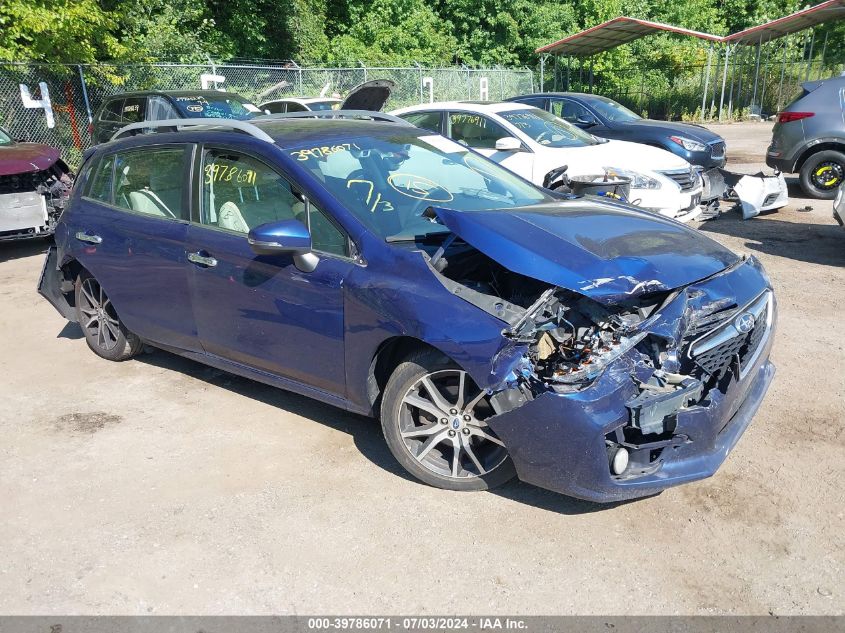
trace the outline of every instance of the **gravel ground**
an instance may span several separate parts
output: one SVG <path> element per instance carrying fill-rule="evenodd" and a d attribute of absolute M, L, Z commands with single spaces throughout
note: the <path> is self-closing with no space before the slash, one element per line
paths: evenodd
<path fill-rule="evenodd" d="M 845 507 L 841 482 L 845 428 L 845 353 L 841 336 L 845 303 L 845 231 L 832 222 L 830 201 L 803 200 L 792 183 L 793 203 L 782 211 L 743 222 L 735 211 L 699 227 L 728 247 L 760 256 L 771 275 L 780 305 L 780 322 L 773 354 L 779 372 L 755 421 L 715 477 L 643 500 L 610 506 L 591 505 L 515 482 L 494 493 L 461 494 L 432 489 L 409 480 L 392 460 L 373 421 L 157 351 L 121 365 L 100 360 L 88 351 L 77 327 L 66 324 L 34 291 L 45 243 L 0 244 L 0 325 L 4 334 L 0 459 L 0 614 L 468 613 L 555 614 L 842 614 L 845 606 Z M 747 171 L 761 166 L 771 124 L 719 125 L 728 142 L 731 165 Z"/>

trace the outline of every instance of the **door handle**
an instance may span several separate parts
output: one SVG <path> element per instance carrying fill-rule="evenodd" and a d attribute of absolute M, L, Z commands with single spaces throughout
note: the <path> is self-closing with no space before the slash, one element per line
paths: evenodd
<path fill-rule="evenodd" d="M 192 252 L 187 254 L 187 259 L 193 263 L 204 266 L 208 267 L 212 267 L 216 266 L 218 262 L 215 258 L 208 256 L 204 256 L 201 251 L 199 252 Z"/>
<path fill-rule="evenodd" d="M 96 235 L 89 234 L 86 232 L 80 231 L 75 234 L 76 239 L 86 242 L 94 244 L 101 244 L 103 240 L 100 236 Z"/>

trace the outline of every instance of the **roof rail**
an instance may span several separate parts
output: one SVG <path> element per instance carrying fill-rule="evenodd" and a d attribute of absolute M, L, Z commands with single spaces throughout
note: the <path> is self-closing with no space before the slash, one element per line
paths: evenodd
<path fill-rule="evenodd" d="M 272 137 L 256 126 L 246 121 L 221 118 L 197 118 L 195 119 L 170 119 L 154 121 L 147 121 L 129 124 L 119 129 L 112 135 L 111 140 L 117 139 L 129 132 L 136 130 L 148 130 L 162 128 L 174 128 L 174 132 L 182 128 L 195 127 L 221 127 L 243 132 L 268 143 L 274 143 Z"/>
<path fill-rule="evenodd" d="M 393 115 L 381 112 L 362 110 L 324 110 L 322 111 L 312 111 L 261 115 L 252 120 L 280 120 L 302 118 L 343 119 L 367 119 L 395 123 L 413 127 L 412 123 Z"/>

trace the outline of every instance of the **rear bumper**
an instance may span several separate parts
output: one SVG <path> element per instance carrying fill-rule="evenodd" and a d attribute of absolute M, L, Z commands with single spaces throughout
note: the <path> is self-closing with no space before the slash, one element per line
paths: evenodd
<path fill-rule="evenodd" d="M 794 171 L 795 161 L 778 155 L 773 155 L 769 152 L 773 151 L 770 149 L 766 156 L 766 165 L 785 173 L 793 173 Z"/>
<path fill-rule="evenodd" d="M 66 294 L 70 289 L 69 284 L 59 266 L 58 247 L 52 246 L 48 249 L 37 286 L 37 291 L 54 306 L 61 316 L 72 322 L 77 322 L 76 309 L 68 303 Z"/>

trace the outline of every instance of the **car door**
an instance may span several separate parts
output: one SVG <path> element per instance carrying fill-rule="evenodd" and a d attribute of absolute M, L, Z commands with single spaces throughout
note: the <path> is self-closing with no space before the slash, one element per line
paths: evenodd
<path fill-rule="evenodd" d="M 528 180 L 532 180 L 534 165 L 534 154 L 524 144 L 520 150 L 500 151 L 495 148 L 497 139 L 509 137 L 517 138 L 514 133 L 489 117 L 475 113 L 454 111 L 448 113 L 446 120 L 446 136 L 470 148 L 500 164 L 504 167 Z"/>
<path fill-rule="evenodd" d="M 295 189 L 281 172 L 271 166 L 272 156 L 226 146 L 206 146 L 197 158 L 197 203 L 189 232 L 187 255 L 192 262 L 192 298 L 200 337 L 205 353 L 272 374 L 282 376 L 345 397 L 344 334 L 344 280 L 353 267 L 348 237 L 335 222 Z M 296 219 L 309 226 L 319 263 L 312 272 L 299 271 L 291 255 L 256 256 L 247 242 L 247 232 L 258 225 L 284 219 Z"/>
<path fill-rule="evenodd" d="M 70 214 L 69 238 L 76 258 L 100 283 L 126 326 L 142 338 L 160 345 L 192 351 L 200 350 L 193 319 L 188 284 L 188 267 L 185 255 L 185 243 L 188 225 L 187 180 L 190 174 L 191 145 L 145 145 L 106 154 L 97 159 L 82 198 L 84 212 Z"/>

